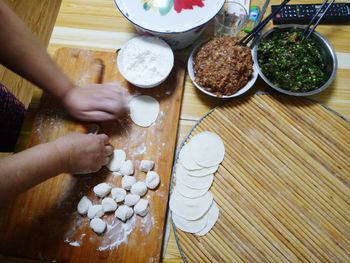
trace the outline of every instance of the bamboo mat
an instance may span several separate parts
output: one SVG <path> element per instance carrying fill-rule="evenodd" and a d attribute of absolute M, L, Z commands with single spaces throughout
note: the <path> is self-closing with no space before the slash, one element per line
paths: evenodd
<path fill-rule="evenodd" d="M 225 158 L 216 174 L 211 191 L 220 209 L 219 219 L 213 229 L 205 237 L 197 237 L 175 228 L 176 239 L 184 260 L 191 262 L 295 262 L 303 261 L 320 262 L 350 262 L 350 124 L 340 116 L 315 102 L 300 98 L 261 94 L 252 97 L 235 100 L 217 108 L 201 120 L 191 133 L 189 137 L 205 130 L 213 131 L 223 139 L 226 149 Z"/>

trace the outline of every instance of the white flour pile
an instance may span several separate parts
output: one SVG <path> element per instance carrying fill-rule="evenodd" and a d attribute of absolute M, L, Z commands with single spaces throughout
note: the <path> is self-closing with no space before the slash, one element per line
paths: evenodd
<path fill-rule="evenodd" d="M 158 38 L 149 36 L 140 36 L 130 40 L 121 50 L 118 56 L 118 66 L 121 72 L 128 81 L 136 85 L 141 85 L 139 86 L 156 84 L 168 76 L 173 66 L 174 58 L 171 48 L 162 40 Z"/>

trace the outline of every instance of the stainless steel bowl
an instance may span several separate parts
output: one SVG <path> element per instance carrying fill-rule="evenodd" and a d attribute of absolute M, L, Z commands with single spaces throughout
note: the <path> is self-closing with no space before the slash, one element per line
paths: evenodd
<path fill-rule="evenodd" d="M 293 92 L 282 88 L 274 84 L 263 74 L 258 61 L 258 54 L 257 50 L 260 43 L 262 39 L 266 38 L 269 34 L 273 33 L 277 28 L 281 29 L 298 28 L 304 29 L 305 27 L 300 25 L 292 24 L 286 24 L 277 26 L 263 33 L 257 42 L 253 49 L 253 59 L 259 74 L 266 83 L 273 88 L 278 91 L 285 94 L 295 96 L 307 96 L 316 94 L 326 89 L 332 83 L 335 78 L 336 73 L 337 69 L 337 59 L 335 51 L 331 45 L 325 37 L 315 31 L 311 36 L 315 39 L 317 47 L 319 48 L 322 58 L 326 66 L 327 79 L 323 85 L 316 89 L 311 91 L 305 92 Z"/>

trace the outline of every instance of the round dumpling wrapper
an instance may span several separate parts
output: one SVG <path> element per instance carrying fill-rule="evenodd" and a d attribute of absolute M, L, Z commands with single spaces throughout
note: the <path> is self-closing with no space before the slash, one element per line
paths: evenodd
<path fill-rule="evenodd" d="M 197 198 L 203 196 L 209 190 L 207 189 L 194 189 L 187 186 L 178 181 L 176 183 L 175 190 L 179 193 L 185 197 L 190 198 Z"/>
<path fill-rule="evenodd" d="M 207 218 L 207 223 L 205 227 L 201 230 L 195 233 L 198 236 L 203 236 L 205 235 L 213 228 L 219 217 L 219 209 L 215 201 L 214 200 L 210 208 L 206 214 Z"/>
<path fill-rule="evenodd" d="M 218 169 L 219 165 L 215 165 L 215 166 L 208 167 L 204 167 L 200 169 L 196 170 L 188 170 L 185 168 L 187 171 L 188 175 L 197 177 L 206 176 L 210 174 L 214 174 Z"/>
<path fill-rule="evenodd" d="M 179 216 L 174 213 L 172 213 L 171 217 L 176 227 L 180 229 L 185 232 L 191 233 L 195 233 L 200 231 L 204 229 L 205 228 L 207 224 L 208 218 L 207 214 L 204 215 L 200 218 L 196 220 L 187 220 Z"/>
<path fill-rule="evenodd" d="M 180 162 L 177 166 L 176 169 L 176 182 L 180 182 L 188 187 L 195 189 L 206 189 L 208 190 L 212 184 L 214 177 L 213 173 L 205 176 L 199 177 L 190 176 Z"/>
<path fill-rule="evenodd" d="M 191 139 L 191 146 L 189 156 L 193 156 L 193 160 L 200 166 L 205 167 L 211 167 L 219 164 L 223 161 L 225 152 L 225 148 L 223 142 L 219 136 L 214 133 L 207 131 L 198 134 Z"/>
<path fill-rule="evenodd" d="M 207 212 L 211 205 L 213 201 L 212 195 L 209 191 L 201 197 L 191 199 L 185 197 L 179 193 L 174 189 L 173 193 L 172 193 L 170 198 L 169 205 L 170 209 L 176 214 L 188 220 L 195 220 L 201 217 Z"/>
<path fill-rule="evenodd" d="M 202 169 L 202 167 L 195 162 L 192 155 L 192 147 L 191 143 L 186 143 L 181 149 L 179 155 L 179 159 L 180 161 L 186 169 L 191 170 L 195 170 Z"/>
<path fill-rule="evenodd" d="M 153 124 L 156 120 L 158 116 L 160 110 L 160 106 L 158 101 L 152 97 L 150 96 L 145 95 L 141 95 L 141 96 L 134 97 L 130 102 L 130 116 L 133 122 L 137 125 L 143 127 L 148 127 Z"/>

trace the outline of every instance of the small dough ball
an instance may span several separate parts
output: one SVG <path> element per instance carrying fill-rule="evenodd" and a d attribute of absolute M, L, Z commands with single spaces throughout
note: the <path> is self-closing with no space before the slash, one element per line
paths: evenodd
<path fill-rule="evenodd" d="M 109 163 L 105 166 L 111 171 L 113 171 L 115 172 L 120 170 L 121 168 L 122 163 L 125 162 L 126 156 L 125 152 L 124 151 L 120 149 L 117 149 L 113 151 L 113 154 L 111 158 Z"/>
<path fill-rule="evenodd" d="M 148 209 L 149 201 L 145 199 L 140 199 L 134 207 L 134 210 L 135 214 L 142 216 L 144 216 L 148 213 Z"/>
<path fill-rule="evenodd" d="M 92 206 L 92 202 L 85 196 L 83 196 L 79 202 L 77 206 L 77 210 L 80 215 L 86 215 L 90 206 Z"/>
<path fill-rule="evenodd" d="M 131 189 L 131 193 L 134 194 L 141 196 L 145 195 L 147 191 L 147 186 L 144 182 L 140 181 L 136 182 L 136 183 L 132 185 Z"/>
<path fill-rule="evenodd" d="M 89 207 L 87 215 L 89 219 L 98 218 L 103 216 L 104 215 L 104 211 L 102 205 L 93 205 Z"/>
<path fill-rule="evenodd" d="M 136 194 L 127 194 L 125 198 L 124 204 L 128 206 L 133 206 L 140 200 L 140 196 Z"/>
<path fill-rule="evenodd" d="M 154 161 L 150 160 L 142 160 L 140 166 L 140 170 L 144 172 L 147 172 L 153 169 L 154 165 Z"/>
<path fill-rule="evenodd" d="M 132 175 L 134 172 L 134 168 L 133 164 L 131 160 L 126 160 L 128 161 L 123 162 L 120 169 L 120 173 L 124 176 L 128 175 Z"/>
<path fill-rule="evenodd" d="M 97 185 L 93 188 L 93 190 L 96 196 L 103 198 L 103 197 L 107 196 L 110 192 L 112 187 L 109 184 L 105 183 L 101 183 Z"/>
<path fill-rule="evenodd" d="M 93 231 L 98 234 L 102 234 L 105 231 L 106 227 L 106 222 L 99 218 L 93 218 L 90 222 L 90 226 Z"/>
<path fill-rule="evenodd" d="M 113 199 L 109 197 L 105 197 L 102 201 L 101 203 L 104 211 L 105 213 L 108 212 L 114 212 L 117 208 L 117 204 Z"/>
<path fill-rule="evenodd" d="M 126 193 L 125 189 L 121 188 L 113 188 L 111 191 L 112 198 L 116 201 L 114 202 L 122 202 L 124 200 L 127 193 Z"/>
<path fill-rule="evenodd" d="M 125 222 L 128 219 L 133 215 L 133 209 L 126 205 L 121 205 L 123 206 L 119 206 L 115 213 L 115 216 L 121 220 Z"/>
<path fill-rule="evenodd" d="M 159 185 L 160 181 L 159 175 L 155 172 L 154 171 L 150 171 L 147 173 L 146 180 L 146 184 L 149 189 L 154 189 Z"/>
<path fill-rule="evenodd" d="M 132 185 L 136 183 L 136 178 L 132 176 L 124 176 L 121 181 L 122 187 L 123 188 L 126 190 L 130 190 L 132 186 Z"/>

